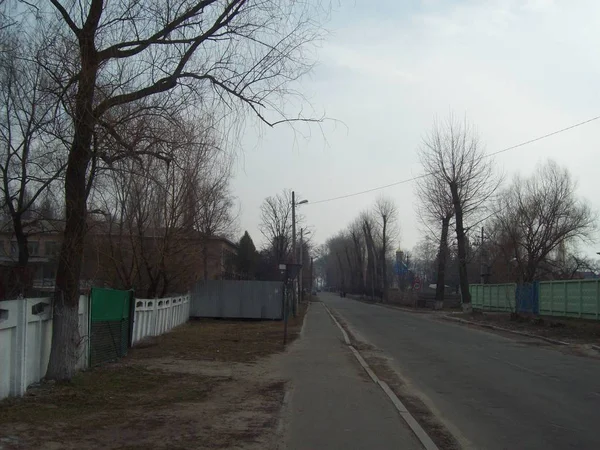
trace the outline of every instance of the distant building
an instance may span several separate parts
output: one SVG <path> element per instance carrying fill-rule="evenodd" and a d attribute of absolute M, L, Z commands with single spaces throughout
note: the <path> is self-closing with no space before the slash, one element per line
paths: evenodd
<path fill-rule="evenodd" d="M 140 257 L 132 258 L 136 246 L 141 249 L 142 243 L 133 241 L 130 236 L 109 228 L 105 222 L 90 223 L 84 246 L 84 252 L 80 284 L 81 289 L 85 290 L 92 286 L 139 289 L 142 295 L 147 288 L 148 280 Z M 196 231 L 184 232 L 178 229 L 175 244 L 170 242 L 169 257 L 164 263 L 169 265 L 174 275 L 167 288 L 171 292 L 183 292 L 188 290 L 194 282 L 203 279 L 206 274 L 207 279 L 236 278 L 235 263 L 238 246 L 227 238 L 218 236 L 205 237 Z M 60 221 L 42 220 L 27 228 L 28 238 L 29 258 L 26 270 L 29 281 L 29 295 L 47 295 L 54 290 L 57 265 L 62 241 L 64 222 Z M 0 299 L 5 298 L 11 275 L 18 262 L 18 248 L 11 222 L 6 222 L 0 225 L 0 267 L 3 275 L 0 279 Z M 154 230 L 144 235 L 143 242 L 144 257 L 157 258 L 160 251 L 164 249 L 164 230 Z M 129 284 L 121 271 L 130 269 L 139 272 L 139 276 L 129 278 Z M 205 256 L 203 251 L 205 247 L 207 251 Z"/>

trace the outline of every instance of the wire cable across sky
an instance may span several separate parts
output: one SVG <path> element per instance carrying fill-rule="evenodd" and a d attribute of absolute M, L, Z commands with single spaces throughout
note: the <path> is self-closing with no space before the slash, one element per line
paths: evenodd
<path fill-rule="evenodd" d="M 486 155 L 486 157 L 490 157 L 522 147 L 530 144 L 553 136 L 570 130 L 590 123 L 600 119 L 600 115 L 594 117 L 558 130 L 546 134 L 520 143 L 494 152 Z M 311 202 L 308 204 L 316 204 L 334 201 L 356 196 L 411 182 L 425 177 L 429 175 L 429 172 L 421 175 L 380 186 L 361 191 L 321 200 Z"/>

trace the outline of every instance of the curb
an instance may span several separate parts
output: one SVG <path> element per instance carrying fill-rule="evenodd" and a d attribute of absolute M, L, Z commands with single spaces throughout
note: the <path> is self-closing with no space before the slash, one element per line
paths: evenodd
<path fill-rule="evenodd" d="M 348 297 L 352 300 L 358 301 L 368 305 L 372 305 L 392 309 L 403 311 L 416 314 L 430 314 L 435 312 L 437 310 L 410 308 L 401 306 L 397 306 L 392 304 L 386 303 L 377 303 L 353 297 Z"/>
<path fill-rule="evenodd" d="M 557 345 L 567 346 L 571 345 L 570 343 L 538 335 L 533 334 L 510 329 L 488 324 L 481 323 L 458 318 L 451 317 L 446 315 L 441 315 L 440 318 L 446 320 L 453 321 L 470 325 L 473 325 L 481 327 L 509 333 L 538 339 Z"/>
<path fill-rule="evenodd" d="M 376 384 L 380 387 L 390 400 L 400 415 L 426 450 L 439 450 L 435 443 L 411 414 L 385 381 L 380 380 L 357 350 L 351 344 L 347 333 L 331 312 L 327 306 L 323 304 L 327 312 L 341 331 L 344 341 L 360 364 L 372 380 Z"/>
<path fill-rule="evenodd" d="M 327 305 L 326 306 L 323 302 L 323 305 L 330 316 L 334 322 L 340 330 L 342 334 L 344 341 L 346 345 L 351 346 L 351 343 L 349 337 L 347 333 L 331 312 Z"/>
<path fill-rule="evenodd" d="M 311 302 L 308 302 L 306 311 L 304 317 L 301 329 L 299 333 L 299 338 L 303 337 L 305 332 L 306 323 L 308 314 L 309 311 L 311 306 Z"/>

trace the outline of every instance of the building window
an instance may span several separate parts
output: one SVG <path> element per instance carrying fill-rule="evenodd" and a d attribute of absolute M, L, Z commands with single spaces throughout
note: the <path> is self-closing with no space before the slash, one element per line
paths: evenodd
<path fill-rule="evenodd" d="M 32 242 L 28 242 L 29 257 L 30 256 L 39 256 L 39 241 L 36 241 Z"/>
<path fill-rule="evenodd" d="M 8 253 L 6 247 L 7 242 L 4 240 L 0 240 L 0 256 L 8 256 Z"/>
<path fill-rule="evenodd" d="M 48 257 L 57 256 L 59 249 L 58 243 L 55 241 L 46 241 L 45 244 L 45 256 L 50 256 Z"/>
<path fill-rule="evenodd" d="M 56 275 L 55 266 L 53 265 L 45 265 L 43 266 L 43 270 L 42 277 L 45 279 L 54 279 Z"/>
<path fill-rule="evenodd" d="M 29 257 L 30 256 L 39 256 L 39 243 L 38 241 L 34 241 L 32 242 L 28 242 Z M 17 241 L 11 241 L 11 250 L 10 252 L 12 257 L 18 257 L 19 252 L 18 243 Z"/>

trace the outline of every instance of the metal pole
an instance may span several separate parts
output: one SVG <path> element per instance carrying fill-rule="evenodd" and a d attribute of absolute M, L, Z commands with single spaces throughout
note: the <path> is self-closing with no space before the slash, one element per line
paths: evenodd
<path fill-rule="evenodd" d="M 485 284 L 485 278 L 484 259 L 483 255 L 484 247 L 483 249 L 484 241 L 484 227 L 481 227 L 481 231 L 480 252 L 480 282 L 481 284 Z"/>
<path fill-rule="evenodd" d="M 292 263 L 297 264 L 296 232 L 296 224 L 295 209 L 296 205 L 295 198 L 295 191 L 292 191 Z M 292 310 L 294 317 L 296 316 L 297 306 L 297 294 L 294 283 L 297 282 L 295 276 L 293 281 L 292 279 Z"/>
<path fill-rule="evenodd" d="M 315 258 L 311 257 L 310 268 L 310 292 L 312 296 L 314 285 L 313 287 L 314 279 L 314 259 Z"/>
<path fill-rule="evenodd" d="M 287 284 L 287 280 L 285 280 L 283 286 L 283 302 L 282 309 L 284 324 L 284 328 L 283 345 L 285 346 L 287 342 L 288 322 L 288 315 L 289 315 L 288 311 L 287 290 L 286 288 Z"/>
<path fill-rule="evenodd" d="M 301 228 L 300 231 L 300 235 L 299 258 L 299 262 L 301 265 L 299 272 L 298 279 L 299 280 L 298 287 L 298 299 L 302 300 L 303 298 L 303 266 L 302 268 L 303 260 L 303 228 Z"/>

